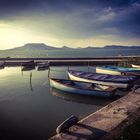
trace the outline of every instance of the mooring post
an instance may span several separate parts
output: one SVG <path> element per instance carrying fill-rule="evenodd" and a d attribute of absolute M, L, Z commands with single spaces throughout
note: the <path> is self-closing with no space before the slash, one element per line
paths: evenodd
<path fill-rule="evenodd" d="M 33 91 L 32 84 L 32 72 L 30 72 L 30 87 L 31 91 Z"/>
<path fill-rule="evenodd" d="M 88 73 L 89 71 L 89 60 L 88 62 Z"/>
<path fill-rule="evenodd" d="M 50 68 L 49 66 L 48 73 L 48 80 L 50 77 Z"/>

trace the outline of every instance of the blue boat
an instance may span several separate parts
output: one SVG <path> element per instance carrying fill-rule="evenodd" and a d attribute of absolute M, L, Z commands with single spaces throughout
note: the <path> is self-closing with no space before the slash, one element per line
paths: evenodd
<path fill-rule="evenodd" d="M 126 75 L 124 74 L 129 75 L 130 74 L 135 75 L 140 74 L 140 69 L 133 68 L 129 68 L 116 66 L 105 65 L 105 66 L 96 67 L 96 73 L 110 74 L 113 75 Z"/>
<path fill-rule="evenodd" d="M 51 77 L 50 82 L 50 86 L 53 88 L 55 88 L 68 93 L 77 94 L 87 95 L 96 96 L 106 97 L 110 97 L 114 95 L 117 88 L 115 87 L 108 86 L 104 86 L 104 89 L 101 87 L 97 85 L 91 84 L 93 83 L 82 82 L 70 80 L 62 79 L 52 79 Z"/>
<path fill-rule="evenodd" d="M 78 71 L 73 70 L 69 70 L 68 73 L 69 78 L 72 80 L 87 82 L 88 82 L 104 85 L 111 86 L 115 86 L 119 88 L 128 88 L 132 86 L 133 86 L 134 82 L 139 78 L 136 76 L 132 76 L 116 75 L 102 74 L 90 72 Z"/>

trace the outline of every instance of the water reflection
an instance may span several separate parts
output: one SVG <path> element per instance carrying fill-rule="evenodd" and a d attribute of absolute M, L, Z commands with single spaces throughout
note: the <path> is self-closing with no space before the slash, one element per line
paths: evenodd
<path fill-rule="evenodd" d="M 114 101 L 115 99 L 104 98 L 102 97 L 89 96 L 83 95 L 73 94 L 61 91 L 57 89 L 53 88 L 49 89 L 51 90 L 52 95 L 67 101 L 81 103 L 85 104 L 96 105 L 103 106 L 110 102 Z"/>
<path fill-rule="evenodd" d="M 30 74 L 30 87 L 31 91 L 33 91 L 32 80 L 32 71 Z"/>
<path fill-rule="evenodd" d="M 31 71 L 21 71 L 21 67 L 7 67 L 0 71 L 0 78 L 1 76 L 0 85 L 0 124 L 0 129 L 3 135 L 3 139 L 8 140 L 14 139 L 15 140 L 26 140 L 30 139 L 39 140 L 47 139 L 53 135 L 57 126 L 63 121 L 67 118 L 72 115 L 79 116 L 77 117 L 82 118 L 87 115 L 94 112 L 112 100 L 84 96 L 80 96 L 74 95 L 75 96 L 67 95 L 65 96 L 65 100 L 63 100 L 62 95 L 64 94 L 59 94 L 61 97 L 55 96 L 51 94 L 50 89 L 48 77 L 48 70 L 44 71 L 37 71 L 36 69 Z M 56 71 L 51 71 L 50 76 L 57 78 L 67 78 L 67 67 L 53 67 L 51 68 Z M 86 67 L 72 67 L 72 69 L 82 70 L 86 70 Z M 2 139 L 1 135 L 0 139 Z"/>

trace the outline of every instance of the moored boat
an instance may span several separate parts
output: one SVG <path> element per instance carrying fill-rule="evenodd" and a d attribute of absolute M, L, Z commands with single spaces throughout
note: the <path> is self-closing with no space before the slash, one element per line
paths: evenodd
<path fill-rule="evenodd" d="M 138 78 L 139 77 L 133 76 L 116 75 L 102 74 L 97 73 L 87 72 L 81 71 L 69 70 L 68 73 L 69 78 L 72 80 L 87 82 L 95 83 L 98 84 L 110 86 L 115 86 L 119 88 L 127 88 L 131 87 Z"/>
<path fill-rule="evenodd" d="M 0 63 L 0 69 L 3 69 L 5 67 L 5 63 L 6 62 L 2 61 Z"/>
<path fill-rule="evenodd" d="M 136 75 L 140 73 L 140 70 L 139 70 L 135 68 L 129 68 L 116 66 L 106 65 L 104 66 L 96 67 L 96 73 L 110 74 L 113 75 L 130 75 L 128 74 L 132 75 L 130 74 L 135 75 Z"/>
<path fill-rule="evenodd" d="M 96 96 L 109 97 L 113 96 L 117 88 L 115 87 L 108 86 L 104 86 L 104 89 L 103 89 L 99 86 L 98 88 L 98 86 L 91 83 L 83 82 L 76 81 L 63 79 L 52 79 L 51 77 L 50 82 L 50 86 L 54 88 L 58 89 L 62 91 L 74 94 L 78 94 L 87 95 Z"/>
<path fill-rule="evenodd" d="M 21 71 L 30 71 L 35 69 L 35 66 L 30 67 L 32 66 L 28 67 L 25 67 L 25 66 L 21 68 Z"/>
<path fill-rule="evenodd" d="M 134 68 L 136 68 L 140 69 L 140 65 L 132 64 L 130 65 Z"/>
<path fill-rule="evenodd" d="M 40 62 L 42 63 L 38 63 L 37 65 L 38 69 L 37 67 L 38 71 L 43 70 L 45 70 L 49 68 L 49 62 Z"/>
<path fill-rule="evenodd" d="M 23 62 L 22 65 L 22 66 L 27 67 L 31 67 L 35 66 L 35 64 L 34 60 L 30 60 L 32 61 Z"/>

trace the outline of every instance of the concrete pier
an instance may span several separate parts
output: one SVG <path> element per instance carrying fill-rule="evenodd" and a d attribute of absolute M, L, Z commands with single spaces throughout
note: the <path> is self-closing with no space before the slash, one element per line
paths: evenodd
<path fill-rule="evenodd" d="M 119 57 L 96 57 L 90 58 L 92 57 L 88 57 L 86 58 L 0 58 L 0 61 L 5 61 L 7 67 L 8 66 L 19 66 L 23 63 L 27 62 L 28 61 L 34 60 L 36 64 L 37 63 L 40 62 L 49 61 L 51 66 L 63 66 L 70 65 L 68 66 L 73 65 L 89 65 L 87 64 L 94 65 L 117 65 L 122 59 Z"/>
<path fill-rule="evenodd" d="M 110 140 L 119 135 L 122 130 L 140 116 L 140 88 L 136 89 L 137 90 L 132 91 L 125 96 L 115 101 L 104 107 L 98 111 L 92 114 L 81 120 L 76 124 L 71 127 L 67 130 L 62 133 L 58 134 L 50 139 L 51 140 Z"/>
<path fill-rule="evenodd" d="M 74 58 L 76 57 L 67 58 L 69 57 L 63 58 L 58 57 L 46 58 L 0 58 L 0 61 L 4 61 L 6 62 L 6 66 L 19 66 L 23 63 L 31 60 L 34 60 L 36 64 L 38 62 L 49 61 L 51 66 L 56 66 L 77 65 L 89 65 L 87 64 L 94 65 L 116 65 L 120 62 L 125 59 L 135 58 L 139 58 L 140 56 L 111 56 L 107 57 L 107 56 L 105 57 L 82 57 Z"/>

